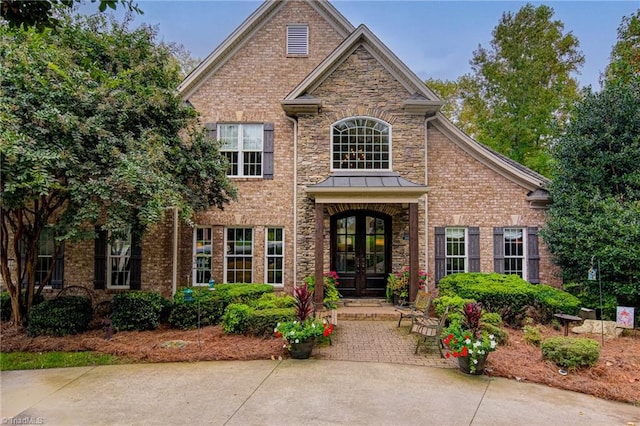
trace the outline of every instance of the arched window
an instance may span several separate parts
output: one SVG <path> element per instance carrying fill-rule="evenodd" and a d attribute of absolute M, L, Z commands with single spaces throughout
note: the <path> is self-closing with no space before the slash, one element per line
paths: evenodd
<path fill-rule="evenodd" d="M 332 170 L 391 170 L 391 127 L 388 123 L 369 117 L 355 117 L 342 120 L 332 125 Z"/>

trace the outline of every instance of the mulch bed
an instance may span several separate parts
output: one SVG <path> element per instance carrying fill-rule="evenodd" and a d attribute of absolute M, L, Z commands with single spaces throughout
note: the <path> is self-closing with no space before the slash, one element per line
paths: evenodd
<path fill-rule="evenodd" d="M 119 332 L 107 341 L 103 330 L 95 330 L 74 336 L 58 337 L 42 336 L 31 338 L 17 331 L 10 324 L 3 323 L 1 329 L 0 351 L 5 352 L 19 351 L 30 352 L 61 351 L 92 351 L 120 356 L 131 362 L 190 362 L 212 360 L 242 360 L 275 359 L 288 356 L 280 339 L 224 334 L 220 326 L 205 327 L 200 330 L 178 330 L 165 328 L 144 332 Z M 509 329 L 509 344 L 501 346 L 488 357 L 487 366 L 489 375 L 544 384 L 557 388 L 570 390 L 593 395 L 597 397 L 640 405 L 640 333 L 636 331 L 615 339 L 606 339 L 598 364 L 594 368 L 569 371 L 567 375 L 560 375 L 557 366 L 549 361 L 542 360 L 541 349 L 525 342 L 522 331 Z M 550 327 L 543 327 L 542 339 L 563 334 Z M 598 341 L 602 340 L 600 335 L 583 335 Z"/>

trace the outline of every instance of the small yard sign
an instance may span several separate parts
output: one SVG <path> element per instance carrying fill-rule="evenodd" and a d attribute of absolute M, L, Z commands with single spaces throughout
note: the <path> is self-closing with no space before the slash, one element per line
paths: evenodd
<path fill-rule="evenodd" d="M 634 328 L 634 314 L 635 308 L 631 307 L 627 307 L 617 306 L 617 315 L 616 326 L 624 328 Z"/>

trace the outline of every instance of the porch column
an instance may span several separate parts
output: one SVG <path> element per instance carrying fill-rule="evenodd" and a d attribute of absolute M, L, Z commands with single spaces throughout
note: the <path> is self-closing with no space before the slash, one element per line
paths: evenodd
<path fill-rule="evenodd" d="M 410 273 L 409 292 L 409 297 L 410 301 L 414 301 L 418 288 L 418 264 L 419 253 L 418 234 L 418 203 L 410 203 L 409 206 L 409 269 Z"/>
<path fill-rule="evenodd" d="M 316 203 L 315 206 L 315 274 L 314 272 L 315 280 L 315 286 L 314 301 L 316 305 L 316 308 L 321 308 L 324 296 L 323 293 L 323 268 L 324 238 L 324 220 L 323 215 L 324 207 L 324 203 Z"/>

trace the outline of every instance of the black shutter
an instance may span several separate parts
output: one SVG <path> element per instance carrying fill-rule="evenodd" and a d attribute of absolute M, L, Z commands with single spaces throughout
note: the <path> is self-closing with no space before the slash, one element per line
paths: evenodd
<path fill-rule="evenodd" d="M 264 123 L 263 128 L 263 178 L 269 180 L 273 179 L 274 173 L 274 123 Z"/>
<path fill-rule="evenodd" d="M 527 270 L 528 280 L 531 283 L 537 284 L 540 282 L 539 277 L 539 262 L 540 258 L 539 254 L 538 233 L 538 227 L 527 227 L 527 258 L 528 266 Z"/>
<path fill-rule="evenodd" d="M 496 227 L 493 232 L 494 238 L 493 236 L 494 270 L 494 272 L 504 274 L 504 228 L 500 227 Z"/>
<path fill-rule="evenodd" d="M 480 232 L 479 227 L 468 227 L 468 236 L 469 240 L 468 249 L 469 249 L 468 258 L 469 262 L 468 269 L 469 272 L 481 272 L 480 259 Z"/>
<path fill-rule="evenodd" d="M 217 123 L 213 122 L 209 123 L 206 123 L 205 126 L 206 127 L 208 131 L 208 135 L 213 141 L 217 141 Z"/>
<path fill-rule="evenodd" d="M 59 247 L 55 263 L 55 268 L 52 275 L 51 281 L 51 285 L 53 289 L 63 289 L 64 261 L 64 244 L 65 243 L 61 242 Z"/>
<path fill-rule="evenodd" d="M 435 272 L 434 276 L 436 286 L 445 275 L 446 271 L 446 235 L 444 227 L 435 227 Z"/>
<path fill-rule="evenodd" d="M 106 285 L 106 274 L 107 270 L 106 266 L 107 236 L 107 231 L 104 231 L 97 228 L 96 231 L 97 236 L 95 240 L 94 253 L 94 289 L 105 289 Z"/>
<path fill-rule="evenodd" d="M 130 262 L 130 290 L 141 290 L 141 270 L 142 248 L 142 239 L 140 235 L 136 233 L 132 233 L 132 242 Z"/>

